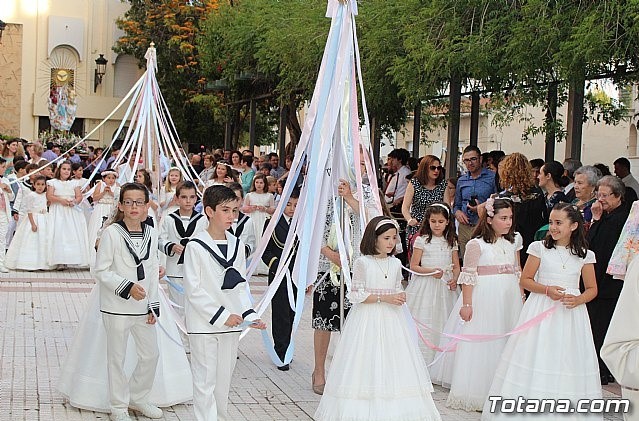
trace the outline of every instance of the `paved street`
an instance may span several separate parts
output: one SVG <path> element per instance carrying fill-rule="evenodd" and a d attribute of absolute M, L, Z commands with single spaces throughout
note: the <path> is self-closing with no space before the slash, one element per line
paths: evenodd
<path fill-rule="evenodd" d="M 57 378 L 79 320 L 83 315 L 85 301 L 93 285 L 88 271 L 68 271 L 59 272 L 16 272 L 0 276 L 0 345 L 3 353 L 0 362 L 0 420 L 104 420 L 109 418 L 106 414 L 78 410 L 66 404 L 56 390 Z M 311 420 L 320 397 L 311 392 L 310 380 L 313 363 L 312 340 L 309 317 L 310 302 L 306 309 L 297 338 L 296 354 L 290 372 L 279 372 L 271 362 L 263 350 L 260 334 L 251 333 L 240 343 L 240 357 L 235 372 L 230 399 L 232 420 Z M 447 394 L 445 389 L 436 387 L 434 398 L 444 420 L 479 420 L 481 414 L 449 410 L 444 405 Z M 187 404 L 165 409 L 165 420 L 194 420 L 191 406 Z M 254 277 L 252 284 L 253 293 L 259 296 L 266 288 L 266 278 Z M 616 397 L 619 393 L 618 387 L 614 385 L 604 391 L 604 397 Z M 622 420 L 621 416 L 610 416 L 605 420 Z"/>

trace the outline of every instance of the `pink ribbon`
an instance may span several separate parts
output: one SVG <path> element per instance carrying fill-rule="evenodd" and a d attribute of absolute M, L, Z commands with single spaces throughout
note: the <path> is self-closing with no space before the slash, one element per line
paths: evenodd
<path fill-rule="evenodd" d="M 445 348 L 443 348 L 436 346 L 426 339 L 423 336 L 420 330 L 418 328 L 418 335 L 427 347 L 439 352 L 454 352 L 458 342 L 486 342 L 495 340 L 521 333 L 539 324 L 554 313 L 562 304 L 556 304 L 556 305 L 518 326 L 509 332 L 502 334 L 495 334 L 491 335 L 483 334 L 470 334 L 466 335 L 448 334 L 441 332 L 435 330 L 423 323 L 415 319 L 414 320 L 417 325 L 430 331 L 438 333 L 442 336 L 453 339 Z"/>

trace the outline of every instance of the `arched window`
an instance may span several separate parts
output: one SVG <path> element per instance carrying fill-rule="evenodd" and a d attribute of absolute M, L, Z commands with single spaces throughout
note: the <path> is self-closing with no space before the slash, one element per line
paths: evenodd
<path fill-rule="evenodd" d="M 50 88 L 52 88 L 65 85 L 72 89 L 76 88 L 76 81 L 75 79 L 79 57 L 76 51 L 72 47 L 65 45 L 59 45 L 53 49 L 49 58 L 50 74 Z"/>

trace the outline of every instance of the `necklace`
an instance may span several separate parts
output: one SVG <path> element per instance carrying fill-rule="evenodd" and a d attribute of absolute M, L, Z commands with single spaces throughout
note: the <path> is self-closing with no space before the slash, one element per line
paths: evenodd
<path fill-rule="evenodd" d="M 388 276 L 390 263 L 388 258 L 381 258 L 373 257 L 377 265 L 380 269 L 384 275 L 384 276 L 387 280 Z M 386 272 L 379 263 L 378 260 L 386 260 L 387 263 L 386 268 Z"/>
<path fill-rule="evenodd" d="M 570 251 L 567 252 L 568 254 L 565 260 L 563 257 L 563 253 L 561 252 L 559 247 L 563 248 L 567 250 L 568 249 L 563 246 L 557 246 L 557 250 L 561 261 L 562 263 L 562 269 L 566 270 L 566 265 L 568 262 L 570 258 Z"/>

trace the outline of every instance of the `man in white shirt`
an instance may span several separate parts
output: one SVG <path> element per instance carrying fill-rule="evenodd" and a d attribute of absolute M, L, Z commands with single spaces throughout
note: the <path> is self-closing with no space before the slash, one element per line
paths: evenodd
<path fill-rule="evenodd" d="M 407 164 L 410 154 L 406 149 L 401 148 L 391 151 L 388 156 L 389 162 L 394 172 L 393 175 L 389 181 L 385 193 L 385 198 L 390 207 L 401 207 L 409 180 L 406 177 L 410 175 L 411 171 Z"/>
<path fill-rule="evenodd" d="M 639 197 L 639 183 L 633 176 L 630 171 L 631 166 L 629 161 L 626 157 L 621 157 L 614 161 L 614 172 L 616 176 L 620 178 L 626 187 L 631 188 L 636 192 Z"/>

